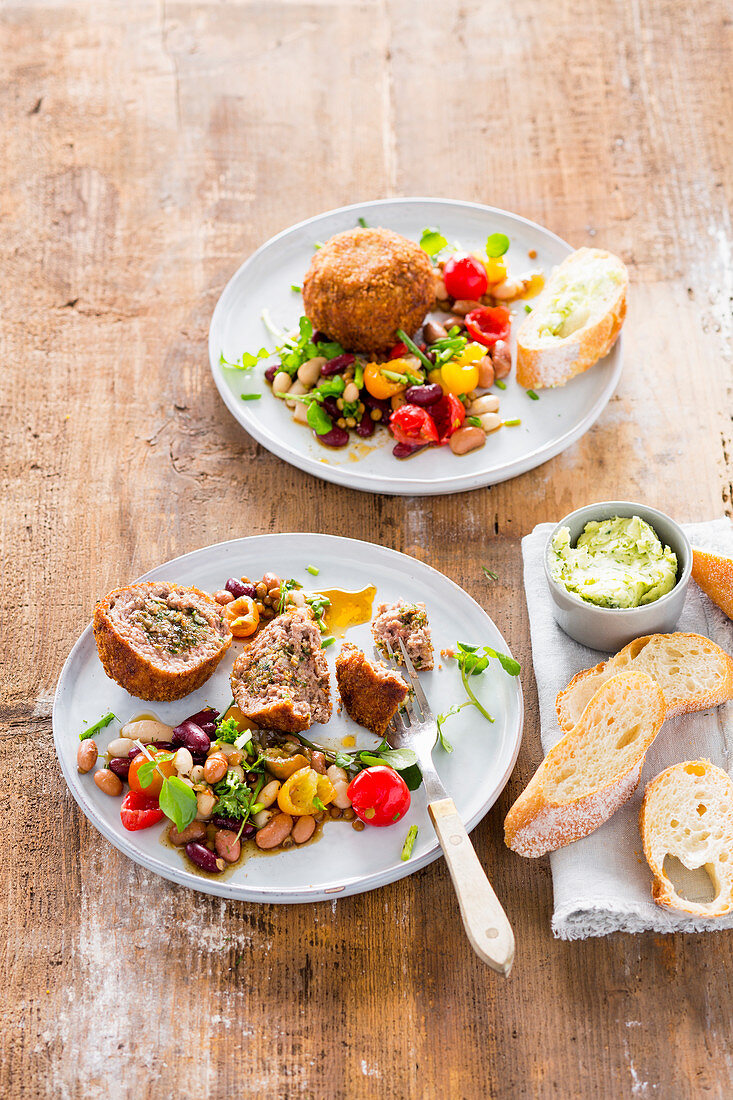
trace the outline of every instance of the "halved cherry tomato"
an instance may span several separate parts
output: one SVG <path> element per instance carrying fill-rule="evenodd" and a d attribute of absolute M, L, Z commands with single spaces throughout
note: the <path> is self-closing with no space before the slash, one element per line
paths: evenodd
<path fill-rule="evenodd" d="M 159 770 L 153 769 L 150 783 L 147 787 L 142 785 L 138 776 L 141 767 L 149 763 L 148 758 L 142 752 L 132 760 L 128 775 L 128 781 L 131 791 L 144 794 L 154 800 L 159 796 L 163 781 L 161 771 L 166 778 L 176 774 L 173 756 L 170 752 L 158 752 L 153 754 Z"/>
<path fill-rule="evenodd" d="M 467 329 L 472 338 L 486 347 L 491 348 L 500 340 L 507 340 L 509 336 L 511 317 L 510 311 L 502 307 L 484 307 L 474 310 L 465 316 L 465 321 Z"/>
<path fill-rule="evenodd" d="M 164 816 L 163 812 L 159 807 L 157 798 L 148 796 L 135 790 L 130 790 L 122 801 L 120 812 L 122 825 L 129 831 L 135 831 L 153 826 L 162 820 Z"/>
<path fill-rule="evenodd" d="M 351 782 L 347 790 L 354 812 L 363 822 L 376 826 L 389 826 L 399 821 L 409 810 L 411 799 L 410 792 L 405 782 L 397 772 L 386 766 L 373 766 L 360 771 Z"/>
<path fill-rule="evenodd" d="M 278 795 L 278 806 L 283 813 L 298 816 L 315 814 L 319 808 L 313 800 L 318 799 L 324 806 L 333 801 L 336 793 L 333 785 L 328 777 L 307 766 L 295 772 L 286 779 Z"/>
<path fill-rule="evenodd" d="M 487 259 L 486 266 L 485 264 L 489 283 L 494 284 L 505 280 L 507 276 L 507 270 L 505 261 L 503 257 L 492 257 Z"/>
<path fill-rule="evenodd" d="M 425 409 L 413 404 L 405 404 L 391 414 L 389 425 L 391 431 L 398 443 L 422 445 L 439 442 L 438 431 L 430 413 Z"/>
<path fill-rule="evenodd" d="M 458 398 L 451 393 L 447 393 L 429 409 L 437 431 L 439 444 L 444 444 L 457 429 L 463 424 L 466 414 L 465 408 Z"/>
<path fill-rule="evenodd" d="M 404 343 L 399 342 L 393 346 L 389 353 L 388 357 L 390 360 L 404 356 L 408 349 Z"/>
<path fill-rule="evenodd" d="M 378 399 L 388 399 L 402 392 L 407 388 L 405 383 L 390 381 L 381 373 L 383 368 L 402 373 L 397 362 L 390 365 L 375 363 L 368 363 L 364 369 L 364 385 L 371 396 Z"/>
<path fill-rule="evenodd" d="M 224 606 L 224 617 L 234 637 L 247 637 L 255 633 L 259 624 L 259 613 L 255 602 L 251 597 L 244 595 Z"/>
<path fill-rule="evenodd" d="M 445 388 L 449 393 L 457 395 L 470 393 L 478 385 L 479 369 L 476 362 L 462 364 L 457 360 L 451 360 L 441 366 L 442 377 Z"/>
<path fill-rule="evenodd" d="M 460 257 L 451 257 L 445 264 L 443 270 L 443 280 L 448 294 L 455 299 L 462 299 L 475 300 L 479 299 L 486 293 L 488 286 L 488 278 L 485 267 L 476 257 L 468 255 Z"/>

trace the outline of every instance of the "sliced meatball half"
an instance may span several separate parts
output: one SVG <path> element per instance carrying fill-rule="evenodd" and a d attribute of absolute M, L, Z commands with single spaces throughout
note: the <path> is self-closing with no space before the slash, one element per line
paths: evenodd
<path fill-rule="evenodd" d="M 231 686 L 235 701 L 247 718 L 259 727 L 287 732 L 305 731 L 314 723 L 326 723 L 331 717 L 330 685 L 327 660 L 321 645 L 321 635 L 309 613 L 296 609 L 275 619 L 257 635 L 255 639 L 235 661 L 231 677 Z"/>
<path fill-rule="evenodd" d="M 402 652 L 399 645 L 398 638 L 402 639 L 408 654 L 417 670 L 431 670 L 434 666 L 434 659 L 430 628 L 425 603 L 408 603 L 400 599 L 391 604 L 380 604 L 377 609 L 377 616 L 372 625 L 372 632 L 377 650 L 388 657 L 390 648 L 398 665 L 403 663 Z"/>
<path fill-rule="evenodd" d="M 408 695 L 408 688 L 402 677 L 382 664 L 369 661 L 363 652 L 347 641 L 343 646 L 335 664 L 338 689 L 346 711 L 353 720 L 381 737 L 401 704 Z"/>
<path fill-rule="evenodd" d="M 171 701 L 183 698 L 198 688 L 209 679 L 232 642 L 232 634 L 222 615 L 222 608 L 209 596 L 197 588 L 164 582 L 147 582 L 114 590 L 97 603 L 94 614 L 93 629 L 99 655 L 106 674 L 132 695 L 147 701 Z"/>

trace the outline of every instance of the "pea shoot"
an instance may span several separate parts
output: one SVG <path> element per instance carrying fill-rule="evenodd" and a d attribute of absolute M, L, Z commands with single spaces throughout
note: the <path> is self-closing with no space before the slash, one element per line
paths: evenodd
<path fill-rule="evenodd" d="M 457 642 L 457 653 L 453 654 L 457 662 L 467 699 L 450 707 L 448 711 L 438 716 L 437 721 L 439 742 L 444 751 L 452 752 L 452 747 L 445 737 L 442 727 L 448 718 L 458 713 L 467 706 L 474 706 L 486 720 L 493 723 L 494 719 L 477 697 L 469 682 L 469 678 L 480 674 L 486 670 L 491 659 L 497 659 L 508 676 L 518 676 L 521 670 L 519 663 L 510 656 L 499 652 L 488 646 L 483 647 Z M 490 576 L 492 572 L 483 567 L 486 574 Z"/>

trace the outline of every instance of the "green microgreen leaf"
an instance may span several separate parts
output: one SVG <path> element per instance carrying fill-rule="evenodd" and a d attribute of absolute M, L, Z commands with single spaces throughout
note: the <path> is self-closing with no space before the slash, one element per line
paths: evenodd
<path fill-rule="evenodd" d="M 504 233 L 494 233 L 489 236 L 486 243 L 486 254 L 488 258 L 497 258 L 504 255 L 508 250 L 510 246 L 509 238 Z"/>
<path fill-rule="evenodd" d="M 219 364 L 229 369 L 246 370 L 250 370 L 261 360 L 270 358 L 273 353 L 263 347 L 256 353 L 243 352 L 241 360 L 232 362 L 227 360 L 221 351 Z"/>
<path fill-rule="evenodd" d="M 139 768 L 137 772 L 137 777 L 140 783 L 141 787 L 146 788 L 152 784 L 154 771 L 159 771 L 158 764 L 164 762 L 172 760 L 175 754 L 170 752 L 156 753 L 154 758 L 146 760 Z"/>
<path fill-rule="evenodd" d="M 331 636 L 323 639 L 321 643 L 321 649 L 327 648 L 335 643 L 336 638 Z"/>
<path fill-rule="evenodd" d="M 432 258 L 442 251 L 447 246 L 448 242 L 438 229 L 428 227 L 423 230 L 420 241 L 420 246 L 426 254 Z"/>
<path fill-rule="evenodd" d="M 324 435 L 330 432 L 333 427 L 333 423 L 330 417 L 316 400 L 308 404 L 306 418 L 309 425 L 317 435 Z"/>
<path fill-rule="evenodd" d="M 364 217 L 359 217 L 358 220 L 358 225 L 363 228 L 368 228 L 368 225 Z"/>

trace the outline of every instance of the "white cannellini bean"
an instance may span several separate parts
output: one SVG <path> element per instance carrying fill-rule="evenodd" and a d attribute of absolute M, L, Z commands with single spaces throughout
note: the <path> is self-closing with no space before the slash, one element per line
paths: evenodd
<path fill-rule="evenodd" d="M 474 415 L 478 416 L 484 413 L 491 412 L 498 412 L 500 403 L 497 395 L 487 394 L 476 399 L 471 405 L 468 410 L 468 415 Z"/>
<path fill-rule="evenodd" d="M 349 382 L 345 387 L 342 396 L 344 402 L 349 403 L 356 402 L 359 398 L 359 389 L 354 382 Z"/>
<path fill-rule="evenodd" d="M 232 756 L 233 754 L 242 751 L 239 750 L 232 744 L 224 742 L 220 742 L 218 747 L 218 751 L 219 751 L 228 757 Z"/>
<path fill-rule="evenodd" d="M 274 815 L 274 811 L 267 809 L 263 809 L 251 817 L 252 824 L 258 829 L 264 827 Z"/>
<path fill-rule="evenodd" d="M 236 775 L 240 780 L 240 781 L 244 781 L 244 772 L 243 768 L 239 765 L 233 765 L 229 767 L 228 771 Z"/>
<path fill-rule="evenodd" d="M 309 391 L 309 387 L 305 386 L 299 379 L 295 381 L 288 391 L 288 395 L 303 395 Z M 286 405 L 292 409 L 298 404 L 302 404 L 302 403 L 293 401 L 286 397 Z"/>
<path fill-rule="evenodd" d="M 204 776 L 204 769 L 203 765 L 194 765 L 191 770 L 189 777 L 194 784 L 203 782 Z"/>
<path fill-rule="evenodd" d="M 335 792 L 335 796 L 333 800 L 333 805 L 340 809 L 345 809 L 351 807 L 351 801 L 346 793 L 349 785 L 349 781 L 346 771 L 342 768 L 332 764 L 327 770 L 327 775 L 333 785 Z"/>
<path fill-rule="evenodd" d="M 321 368 L 327 361 L 325 357 L 319 356 L 311 359 L 302 364 L 298 370 L 297 377 L 305 386 L 313 386 L 320 377 Z"/>
<path fill-rule="evenodd" d="M 134 742 L 130 738 L 122 737 L 111 741 L 107 747 L 107 751 L 111 757 L 118 758 L 123 758 L 129 756 L 129 752 L 133 748 Z"/>
<path fill-rule="evenodd" d="M 262 789 L 257 797 L 257 802 L 264 808 L 269 808 L 276 800 L 281 788 L 281 783 L 277 780 L 272 780 Z"/>
<path fill-rule="evenodd" d="M 491 286 L 490 291 L 491 296 L 498 300 L 509 300 L 517 297 L 524 289 L 524 284 L 522 280 L 515 279 L 506 279 L 499 283 Z"/>
<path fill-rule="evenodd" d="M 182 776 L 188 776 L 191 772 L 194 766 L 192 754 L 187 748 L 182 747 L 177 750 L 174 759 L 174 765 L 178 774 Z"/>
<path fill-rule="evenodd" d="M 307 424 L 307 406 L 302 402 L 295 402 L 295 407 L 293 411 L 293 420 L 298 423 L 303 424 Z"/>
<path fill-rule="evenodd" d="M 479 416 L 481 426 L 487 434 L 496 430 L 500 427 L 502 423 L 499 413 L 487 412 Z"/>
<path fill-rule="evenodd" d="M 121 728 L 120 733 L 122 737 L 137 740 L 144 744 L 160 741 L 170 741 L 173 728 L 156 720 L 148 719 L 139 719 L 127 723 Z"/>
<path fill-rule="evenodd" d="M 272 386 L 274 393 L 287 393 L 291 387 L 291 378 L 287 371 L 280 371 L 275 374 Z"/>
<path fill-rule="evenodd" d="M 196 794 L 197 804 L 197 810 L 196 819 L 200 821 L 208 819 L 211 815 L 217 799 L 215 795 L 209 791 L 203 791 Z"/>

